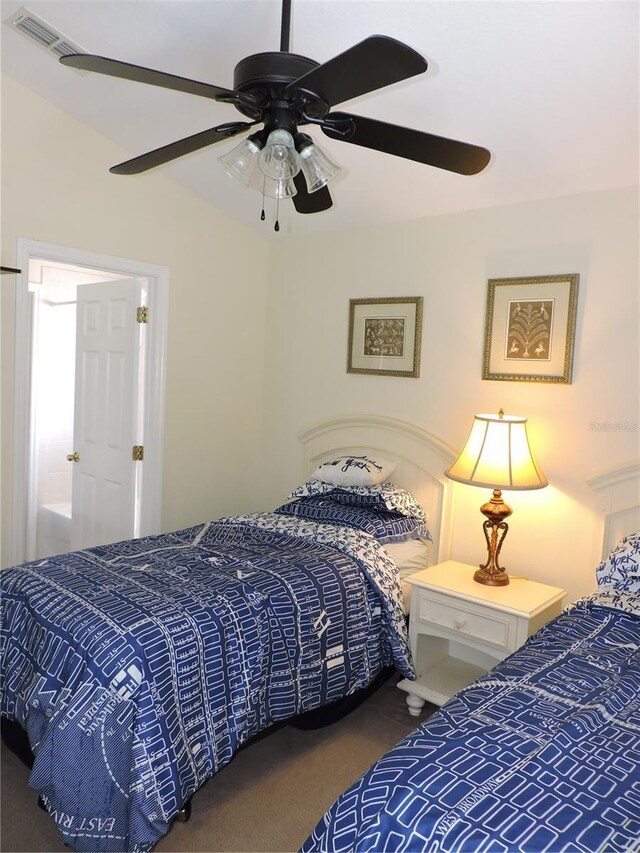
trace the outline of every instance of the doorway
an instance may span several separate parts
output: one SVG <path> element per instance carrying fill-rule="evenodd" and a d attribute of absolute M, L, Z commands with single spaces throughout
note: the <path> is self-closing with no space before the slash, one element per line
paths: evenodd
<path fill-rule="evenodd" d="M 18 247 L 22 272 L 17 280 L 14 445 L 11 557 L 13 564 L 78 548 L 160 532 L 164 403 L 164 373 L 167 321 L 168 270 L 163 267 L 20 239 Z M 105 416 L 91 416 L 103 399 L 119 394 L 117 406 L 111 398 L 111 411 L 131 413 L 121 432 L 128 444 L 119 457 L 126 455 L 123 500 L 113 500 L 113 459 L 102 492 L 93 454 L 93 469 L 86 468 L 90 453 L 79 454 L 76 445 L 84 439 L 84 447 L 95 450 L 94 436 L 86 434 L 89 423 L 102 429 Z M 114 369 L 91 371 L 102 357 L 76 333 L 84 323 L 99 317 L 99 311 L 129 330 L 128 361 L 123 361 L 113 385 Z M 125 291 L 136 320 L 122 324 L 119 293 Z M 114 439 L 111 431 L 97 457 L 113 457 Z M 99 375 L 109 374 L 112 384 L 95 394 Z M 79 294 L 86 312 L 77 324 Z M 105 357 L 113 367 L 113 346 Z M 117 518 L 112 511 L 115 506 L 120 510 Z M 102 298 L 105 307 L 96 308 Z"/>

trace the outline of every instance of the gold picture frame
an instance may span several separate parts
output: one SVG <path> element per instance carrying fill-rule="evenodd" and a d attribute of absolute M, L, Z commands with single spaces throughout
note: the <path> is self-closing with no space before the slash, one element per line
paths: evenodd
<path fill-rule="evenodd" d="M 349 305 L 349 329 L 347 373 L 395 376 L 419 378 L 423 297 L 390 297 L 385 298 L 351 299 Z"/>
<path fill-rule="evenodd" d="M 572 375 L 579 274 L 568 274 L 519 278 L 489 279 L 488 284 L 484 352 L 482 378 L 489 380 L 539 382 L 571 384 Z"/>

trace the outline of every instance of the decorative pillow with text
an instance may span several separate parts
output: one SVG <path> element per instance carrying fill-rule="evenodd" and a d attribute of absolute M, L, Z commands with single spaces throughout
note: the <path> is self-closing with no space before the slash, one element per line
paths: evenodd
<path fill-rule="evenodd" d="M 624 537 L 610 554 L 596 569 L 597 582 L 599 587 L 610 587 L 631 592 L 640 593 L 640 531 Z"/>
<path fill-rule="evenodd" d="M 388 478 L 395 468 L 395 463 L 381 458 L 374 459 L 366 455 L 350 455 L 339 457 L 321 464 L 312 474 L 312 478 L 334 486 L 369 486 L 378 484 L 383 482 Z"/>

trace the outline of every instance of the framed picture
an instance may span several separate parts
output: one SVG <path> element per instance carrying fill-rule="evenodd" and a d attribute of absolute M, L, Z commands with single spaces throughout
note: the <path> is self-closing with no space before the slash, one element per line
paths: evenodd
<path fill-rule="evenodd" d="M 569 384 L 571 383 L 579 274 L 524 278 L 490 279 L 488 285 L 484 356 L 482 378 L 490 380 L 525 381 Z"/>
<path fill-rule="evenodd" d="M 348 357 L 347 372 L 353 373 L 398 376 L 417 378 L 419 374 L 423 297 L 388 297 L 390 298 L 350 299 Z"/>

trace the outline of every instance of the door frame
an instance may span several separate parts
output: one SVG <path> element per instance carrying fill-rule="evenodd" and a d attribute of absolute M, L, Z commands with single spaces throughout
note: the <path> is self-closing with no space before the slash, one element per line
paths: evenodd
<path fill-rule="evenodd" d="M 150 321 L 148 325 L 143 402 L 144 468 L 140 493 L 139 521 L 141 537 L 161 532 L 162 480 L 168 313 L 169 267 L 21 238 L 17 238 L 17 262 L 21 273 L 16 275 L 14 367 L 14 391 L 10 565 L 20 564 L 26 558 L 29 503 L 35 499 L 35 484 L 29 475 L 33 475 L 34 440 L 31 379 L 32 329 L 32 301 L 28 286 L 29 262 L 31 258 L 43 258 L 93 269 L 103 269 L 130 277 L 141 277 L 149 280 L 147 300 Z"/>

